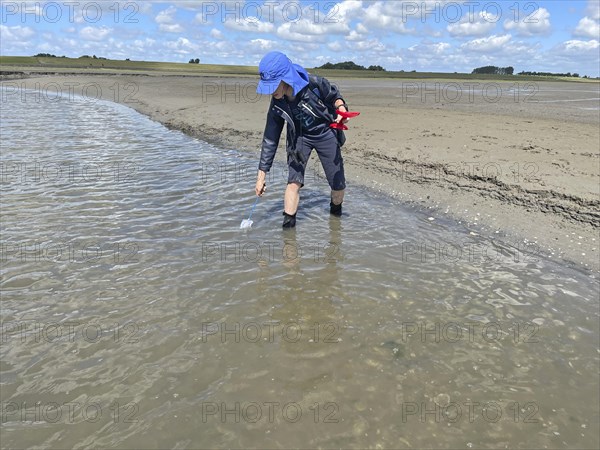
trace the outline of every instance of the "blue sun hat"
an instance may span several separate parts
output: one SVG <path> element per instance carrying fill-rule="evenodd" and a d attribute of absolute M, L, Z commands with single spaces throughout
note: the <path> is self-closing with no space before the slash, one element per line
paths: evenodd
<path fill-rule="evenodd" d="M 292 62 L 286 55 L 280 52 L 274 51 L 266 54 L 260 62 L 259 67 L 260 80 L 257 87 L 257 94 L 270 95 L 274 93 L 282 80 L 292 87 L 295 95 L 308 84 L 308 74 L 304 68 Z"/>

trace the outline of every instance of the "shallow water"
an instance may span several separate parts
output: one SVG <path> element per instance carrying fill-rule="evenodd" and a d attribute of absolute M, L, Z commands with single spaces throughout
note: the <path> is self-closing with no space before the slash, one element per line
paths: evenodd
<path fill-rule="evenodd" d="M 67 97 L 53 102 L 22 102 L 3 100 L 1 113 L 2 133 L 2 338 L 1 357 L 2 435 L 3 447 L 242 448 L 336 447 L 353 448 L 494 448 L 599 448 L 598 321 L 598 280 L 547 260 L 531 245 L 478 235 L 444 219 L 415 212 L 390 198 L 350 185 L 342 220 L 329 217 L 327 184 L 311 169 L 302 196 L 297 231 L 280 230 L 285 168 L 277 165 L 268 181 L 268 194 L 259 201 L 250 231 L 238 229 L 252 207 L 256 159 L 232 150 L 220 149 L 169 130 L 122 106 Z"/>

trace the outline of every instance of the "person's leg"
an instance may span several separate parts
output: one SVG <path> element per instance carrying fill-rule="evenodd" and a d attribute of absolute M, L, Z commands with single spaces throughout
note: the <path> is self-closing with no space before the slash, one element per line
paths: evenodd
<path fill-rule="evenodd" d="M 322 165 L 331 189 L 330 213 L 337 216 L 341 216 L 342 212 L 342 205 L 344 198 L 344 192 L 346 187 L 343 160 L 340 147 L 334 133 L 331 133 L 328 137 L 317 142 L 313 143 Z"/>
<path fill-rule="evenodd" d="M 290 182 L 287 186 L 285 191 L 284 200 L 284 218 L 283 227 L 290 228 L 295 226 L 296 216 L 297 211 L 299 202 L 299 191 L 302 185 L 297 182 Z"/>
<path fill-rule="evenodd" d="M 343 189 L 341 190 L 332 190 L 331 193 L 331 202 L 336 205 L 339 205 L 343 203 L 344 195 L 345 190 Z"/>
<path fill-rule="evenodd" d="M 296 215 L 299 204 L 299 192 L 304 183 L 304 179 L 306 164 L 295 161 L 288 155 L 288 182 L 284 196 L 284 218 L 282 227 L 287 228 L 291 228 L 295 226 L 296 220 Z M 304 138 L 300 137 L 297 142 L 297 150 L 303 154 L 304 161 L 308 161 L 312 148 L 308 142 Z"/>
<path fill-rule="evenodd" d="M 342 216 L 342 206 L 344 195 L 344 190 L 332 190 L 331 193 L 330 210 L 330 214 L 337 216 Z"/>
<path fill-rule="evenodd" d="M 288 183 L 285 191 L 284 200 L 284 211 L 291 215 L 296 214 L 298 208 L 299 202 L 299 192 L 302 185 L 296 181 Z"/>

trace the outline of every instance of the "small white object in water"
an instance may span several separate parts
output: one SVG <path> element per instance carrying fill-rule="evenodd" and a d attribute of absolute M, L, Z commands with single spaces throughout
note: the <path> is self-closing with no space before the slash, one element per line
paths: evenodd
<path fill-rule="evenodd" d="M 241 221 L 240 229 L 247 229 L 252 227 L 253 221 L 249 219 L 245 219 Z"/>

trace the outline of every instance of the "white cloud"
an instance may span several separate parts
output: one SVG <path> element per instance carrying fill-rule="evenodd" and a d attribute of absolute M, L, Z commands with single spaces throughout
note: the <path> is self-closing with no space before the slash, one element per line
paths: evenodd
<path fill-rule="evenodd" d="M 206 14 L 207 13 L 197 13 L 194 18 L 193 22 L 196 24 L 204 25 L 209 24 L 213 24 L 214 20 L 209 20 Z"/>
<path fill-rule="evenodd" d="M 341 51 L 343 47 L 341 43 L 339 41 L 335 41 L 330 43 L 326 46 L 332 51 L 337 52 Z"/>
<path fill-rule="evenodd" d="M 363 2 L 361 1 L 347 0 L 340 3 L 337 3 L 327 14 L 322 17 L 321 21 L 326 22 L 338 22 L 349 23 L 352 19 L 363 16 Z"/>
<path fill-rule="evenodd" d="M 340 34 L 345 34 L 351 30 L 346 23 L 340 22 L 330 23 L 316 23 L 308 19 L 301 19 L 297 21 L 284 23 L 280 28 L 284 26 L 288 27 L 291 32 L 302 34 L 311 35 Z"/>
<path fill-rule="evenodd" d="M 279 25 L 277 32 L 280 37 L 296 41 L 303 35 L 310 36 L 319 36 L 344 35 L 350 32 L 350 23 L 353 18 L 359 16 L 362 9 L 362 2 L 351 0 L 333 4 L 331 9 L 325 13 L 320 10 L 317 14 L 315 4 L 306 7 L 300 14 L 291 15 L 289 12 L 286 17 L 285 3 L 283 7 L 282 12 L 283 23 Z M 365 27 L 361 25 L 361 30 L 367 31 Z M 310 41 L 322 40 L 317 38 Z"/>
<path fill-rule="evenodd" d="M 483 36 L 490 33 L 495 28 L 496 23 L 483 11 L 476 15 L 466 14 L 459 22 L 448 24 L 447 29 L 451 36 L 455 37 L 460 36 Z"/>
<path fill-rule="evenodd" d="M 0 25 L 0 29 L 3 42 L 6 38 L 6 40 L 18 40 L 27 39 L 31 37 L 35 34 L 34 30 L 29 27 L 18 26 L 14 26 L 10 27 L 4 25 Z"/>
<path fill-rule="evenodd" d="M 184 29 L 180 24 L 166 24 L 163 23 L 159 24 L 159 30 L 163 32 L 174 33 L 181 33 L 185 30 Z"/>
<path fill-rule="evenodd" d="M 128 14 L 133 13 L 135 10 L 135 13 L 139 12 L 142 14 L 149 16 L 152 14 L 152 2 L 141 2 L 139 3 L 135 3 L 134 9 L 131 8 L 126 6 L 127 4 L 123 5 L 123 9 L 128 8 L 127 11 Z"/>
<path fill-rule="evenodd" d="M 401 56 L 397 55 L 395 56 L 391 56 L 385 57 L 384 62 L 385 60 L 385 64 L 390 64 L 396 67 L 398 67 L 398 65 L 403 63 L 404 59 Z M 394 70 L 393 68 L 390 70 Z"/>
<path fill-rule="evenodd" d="M 386 46 L 377 39 L 372 39 L 365 41 L 360 41 L 353 44 L 353 48 L 359 51 L 364 51 L 366 50 L 378 52 L 382 52 L 386 51 Z"/>
<path fill-rule="evenodd" d="M 449 61 L 453 56 L 452 47 L 448 42 L 429 42 L 425 41 L 411 46 L 396 56 L 401 59 L 398 61 L 392 57 L 388 58 L 389 62 L 399 69 L 409 70 L 414 69 L 422 70 L 425 69 L 443 70 L 440 66 L 448 65 L 453 66 Z M 456 70 L 457 65 L 453 67 L 452 71 Z M 403 67 L 399 66 L 402 62 Z"/>
<path fill-rule="evenodd" d="M 232 30 L 244 32 L 263 33 L 269 33 L 274 31 L 275 27 L 272 23 L 264 22 L 260 21 L 256 18 L 245 18 L 241 20 L 237 20 L 234 18 L 230 18 L 224 21 L 225 27 Z"/>
<path fill-rule="evenodd" d="M 586 37 L 598 40 L 600 37 L 600 2 L 597 0 L 589 0 L 586 10 L 586 16 L 580 20 L 573 34 L 576 36 Z"/>
<path fill-rule="evenodd" d="M 553 72 L 559 72 L 563 73 L 568 72 L 577 73 L 584 75 L 599 76 L 598 69 L 600 66 L 600 42 L 595 39 L 586 41 L 582 40 L 571 40 L 565 41 L 545 52 L 543 60 L 528 70 L 541 70 L 540 68 Z"/>
<path fill-rule="evenodd" d="M 361 34 L 365 34 L 369 32 L 367 28 L 362 23 L 358 23 L 356 27 L 356 32 Z"/>
<path fill-rule="evenodd" d="M 264 17 L 269 21 L 269 15 L 273 7 L 264 6 L 255 1 L 246 2 L 239 0 L 201 1 L 195 1 L 186 0 L 172 2 L 183 9 L 195 12 L 194 22 L 201 25 L 223 23 L 228 20 L 235 21 L 262 21 Z"/>
<path fill-rule="evenodd" d="M 439 43 L 433 44 L 432 49 L 433 47 L 433 52 L 436 54 L 441 54 L 445 52 L 447 50 L 451 48 L 451 44 L 444 42 Z"/>
<path fill-rule="evenodd" d="M 550 15 L 547 9 L 541 7 L 532 12 L 527 11 L 520 13 L 518 19 L 520 20 L 509 19 L 504 22 L 504 29 L 508 31 L 513 31 L 522 36 L 542 35 L 551 32 Z"/>
<path fill-rule="evenodd" d="M 283 39 L 293 41 L 307 42 L 311 43 L 318 42 L 326 42 L 327 36 L 323 34 L 316 34 L 308 35 L 297 32 L 292 29 L 292 23 L 288 22 L 283 24 L 277 28 L 277 36 Z"/>
<path fill-rule="evenodd" d="M 94 41 L 99 42 L 104 40 L 114 31 L 110 28 L 104 27 L 97 27 L 87 26 L 80 30 L 79 35 L 81 39 L 88 41 Z"/>
<path fill-rule="evenodd" d="M 192 53 L 197 52 L 199 48 L 199 46 L 191 43 L 187 38 L 180 37 L 175 41 L 168 41 L 164 44 L 167 48 L 178 54 L 185 55 Z"/>
<path fill-rule="evenodd" d="M 393 7 L 387 3 L 378 1 L 370 4 L 366 7 L 361 15 L 363 18 L 363 22 L 369 27 L 402 34 L 407 34 L 412 32 L 415 30 L 406 28 L 405 21 L 402 17 L 402 9 L 397 5 Z"/>
<path fill-rule="evenodd" d="M 175 18 L 174 17 L 177 11 L 175 7 L 171 6 L 165 10 L 159 12 L 155 18 L 155 22 L 161 24 L 171 24 L 175 22 Z"/>
<path fill-rule="evenodd" d="M 46 42 L 37 47 L 42 53 L 52 53 L 56 51 L 57 47 Z"/>
<path fill-rule="evenodd" d="M 449 43 L 444 42 L 436 43 L 427 42 L 423 42 L 418 44 L 413 45 L 408 48 L 408 51 L 413 54 L 424 55 L 426 58 L 439 59 L 439 55 L 443 54 L 452 47 Z"/>
<path fill-rule="evenodd" d="M 597 40 L 582 41 L 580 40 L 570 40 L 561 44 L 554 49 L 561 54 L 582 54 L 592 52 L 598 57 L 598 50 L 600 47 L 600 42 Z"/>
<path fill-rule="evenodd" d="M 296 33 L 319 34 L 343 34 L 349 31 L 351 21 L 360 17 L 363 13 L 363 1 L 348 0 L 333 2 L 323 2 L 322 6 L 326 7 L 326 11 L 318 9 L 319 2 L 304 2 L 309 5 L 300 10 L 296 7 L 299 2 L 295 1 L 274 2 L 279 5 L 274 11 L 275 13 L 273 22 L 279 25 L 286 24 L 292 24 L 292 31 Z M 263 16 L 268 17 L 266 13 Z"/>
<path fill-rule="evenodd" d="M 327 62 L 351 60 L 363 65 L 379 64 L 390 70 L 470 71 L 482 65 L 513 66 L 518 70 L 564 72 L 568 71 L 598 75 L 600 1 L 588 0 L 585 13 L 575 14 L 579 7 L 561 17 L 560 28 L 546 8 L 528 9 L 528 2 L 520 3 L 519 20 L 511 22 L 516 11 L 503 7 L 503 20 L 478 12 L 487 2 L 480 3 L 470 17 L 464 0 L 442 0 L 368 1 L 334 0 L 330 3 L 300 2 L 302 14 L 294 20 L 297 10 L 293 5 L 285 9 L 293 0 L 278 2 L 270 17 L 262 0 L 225 0 L 217 2 L 182 0 L 166 2 L 140 2 L 135 17 L 144 20 L 137 25 L 121 26 L 124 18 L 131 10 L 120 6 L 120 23 L 81 23 L 83 3 L 75 6 L 75 23 L 64 21 L 37 29 L 34 14 L 51 0 L 23 1 L 15 2 L 20 9 L 24 3 L 31 12 L 27 24 L 21 23 L 19 13 L 1 24 L 2 54 L 34 54 L 39 51 L 76 56 L 85 53 L 142 60 L 186 62 L 191 57 L 214 63 L 256 65 L 265 52 L 276 48 L 289 54 L 291 58 L 312 67 Z M 461 6 L 462 16 L 453 21 L 443 16 L 444 6 L 450 4 Z M 104 18 L 114 18 L 114 2 L 99 2 Z M 215 4 L 220 9 L 200 23 L 201 11 L 211 11 Z M 554 31 L 551 39 L 530 39 Z M 573 36 L 558 36 L 567 29 Z M 204 26 L 187 27 L 188 23 L 199 23 Z M 52 37 L 42 35 L 51 32 Z"/>
<path fill-rule="evenodd" d="M 224 34 L 219 30 L 215 28 L 213 28 L 210 32 L 210 36 L 216 39 L 218 39 L 220 40 L 224 38 Z"/>
<path fill-rule="evenodd" d="M 175 15 L 178 10 L 173 6 L 171 6 L 165 10 L 159 12 L 155 18 L 155 22 L 159 24 L 159 29 L 161 32 L 176 33 L 181 33 L 185 30 L 180 24 L 176 23 L 175 19 Z"/>
<path fill-rule="evenodd" d="M 593 38 L 600 38 L 600 21 L 592 19 L 586 16 L 580 20 L 574 32 L 574 35 L 579 36 Z"/>
<path fill-rule="evenodd" d="M 75 39 L 61 39 L 61 41 L 60 43 L 62 48 L 73 49 L 77 48 L 79 44 L 79 42 Z"/>
<path fill-rule="evenodd" d="M 156 40 L 149 38 L 144 39 L 138 39 L 134 40 L 131 46 L 131 50 L 135 52 L 140 55 L 149 52 L 156 44 Z"/>
<path fill-rule="evenodd" d="M 344 38 L 348 41 L 361 41 L 366 39 L 367 38 L 367 34 L 366 33 L 364 34 L 360 33 L 355 30 L 351 30 L 350 33 Z"/>
<path fill-rule="evenodd" d="M 483 38 L 476 39 L 465 43 L 461 45 L 461 48 L 467 50 L 481 52 L 491 52 L 501 50 L 511 39 L 511 34 L 501 35 L 502 36 L 494 35 Z"/>
<path fill-rule="evenodd" d="M 274 49 L 277 44 L 275 41 L 263 39 L 252 39 L 249 43 L 249 50 L 262 53 L 267 52 Z"/>
<path fill-rule="evenodd" d="M 587 13 L 586 15 L 592 19 L 593 20 L 600 20 L 600 2 L 597 1 L 599 0 L 588 0 Z"/>

